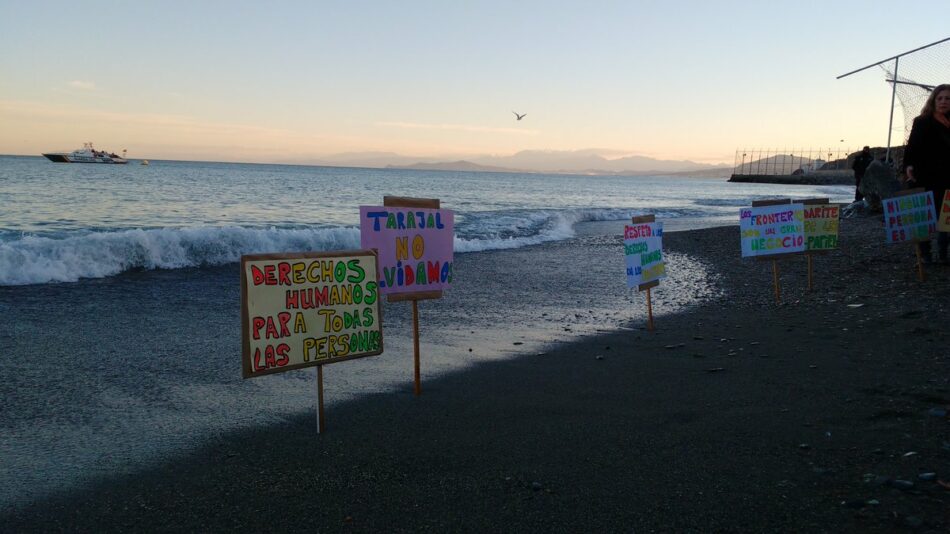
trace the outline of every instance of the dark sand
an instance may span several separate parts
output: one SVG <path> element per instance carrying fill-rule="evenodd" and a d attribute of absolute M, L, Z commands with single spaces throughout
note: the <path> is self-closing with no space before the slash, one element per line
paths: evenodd
<path fill-rule="evenodd" d="M 657 318 L 657 332 L 646 332 L 643 324 L 506 360 L 482 362 L 465 370 L 423 380 L 423 396 L 413 398 L 410 387 L 339 403 L 328 413 L 328 432 L 317 436 L 312 414 L 300 415 L 280 424 L 221 435 L 196 451 L 144 471 L 105 477 L 87 487 L 55 495 L 0 518 L 2 531 L 296 531 L 647 532 L 654 531 L 835 532 L 946 531 L 950 526 L 950 483 L 950 419 L 938 414 L 950 404 L 950 357 L 947 316 L 950 306 L 950 266 L 932 266 L 924 283 L 917 280 L 910 246 L 885 245 L 878 220 L 843 220 L 840 251 L 815 258 L 815 291 L 805 292 L 805 258 L 781 260 L 782 304 L 774 302 L 770 263 L 739 259 L 737 226 L 666 234 L 665 248 L 706 263 L 721 294 L 693 309 Z M 507 252 L 509 261 L 532 261 L 532 248 Z M 619 247 L 619 236 L 587 246 Z M 935 472 L 937 481 L 917 478 L 926 472 Z"/>

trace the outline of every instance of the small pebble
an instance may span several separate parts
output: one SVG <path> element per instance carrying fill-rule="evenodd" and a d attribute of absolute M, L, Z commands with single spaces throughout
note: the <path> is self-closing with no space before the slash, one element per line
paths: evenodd
<path fill-rule="evenodd" d="M 604 356 L 602 355 L 598 355 L 594 358 L 597 360 L 604 360 Z"/>
<path fill-rule="evenodd" d="M 807 443 L 802 443 L 798 445 L 798 447 L 799 449 L 806 450 L 810 449 L 812 447 Z"/>
<path fill-rule="evenodd" d="M 936 473 L 934 472 L 927 472 L 925 473 L 920 473 L 918 476 L 919 479 L 925 481 L 932 481 L 936 479 Z"/>
<path fill-rule="evenodd" d="M 532 482 L 531 485 L 531 489 L 534 491 L 540 491 L 542 488 L 542 484 L 538 482 Z"/>
<path fill-rule="evenodd" d="M 946 409 L 940 408 L 938 408 L 934 407 L 936 408 L 932 408 L 928 411 L 928 415 L 936 417 L 946 417 L 947 413 L 948 413 Z"/>
<path fill-rule="evenodd" d="M 913 489 L 914 483 L 906 480 L 894 479 L 889 482 L 891 486 L 902 490 L 906 490 Z"/>

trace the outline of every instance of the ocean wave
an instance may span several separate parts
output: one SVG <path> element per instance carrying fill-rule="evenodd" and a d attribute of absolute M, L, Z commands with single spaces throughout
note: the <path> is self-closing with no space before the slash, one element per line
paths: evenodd
<path fill-rule="evenodd" d="M 574 226 L 579 223 L 602 221 L 627 220 L 641 213 L 636 210 L 623 208 L 593 208 L 591 209 L 507 211 L 467 214 L 464 219 L 464 224 L 457 225 L 454 251 L 460 253 L 519 248 L 554 241 L 569 239 L 575 236 Z M 682 215 L 673 211 L 658 216 L 678 217 Z"/>
<path fill-rule="evenodd" d="M 88 233 L 59 239 L 27 235 L 14 241 L 0 243 L 0 285 L 23 285 L 56 282 L 73 282 L 83 278 L 102 278 L 137 269 L 169 269 L 221 265 L 239 261 L 242 254 L 266 252 L 342 250 L 359 248 L 359 230 L 354 228 L 282 229 L 278 228 L 252 229 L 237 227 L 201 227 L 195 228 L 135 229 L 111 232 Z"/>
<path fill-rule="evenodd" d="M 693 200 L 694 205 L 700 206 L 721 207 L 745 207 L 751 204 L 750 198 L 742 197 L 744 198 L 709 198 Z M 771 198 L 763 196 L 762 199 Z"/>
<path fill-rule="evenodd" d="M 20 236 L 4 235 L 0 243 L 0 286 L 39 284 L 55 282 L 73 282 L 86 278 L 104 278 L 128 271 L 213 266 L 238 262 L 243 254 L 312 251 L 350 250 L 360 248 L 359 228 L 353 227 L 288 228 L 201 227 L 130 229 L 102 232 L 86 232 L 61 236 L 24 234 Z M 455 252 L 460 253 L 517 248 L 573 238 L 576 223 L 628 219 L 639 212 L 632 209 L 577 209 L 573 210 L 541 210 L 478 212 L 457 214 Z M 673 210 L 658 217 L 675 217 L 684 215 Z"/>

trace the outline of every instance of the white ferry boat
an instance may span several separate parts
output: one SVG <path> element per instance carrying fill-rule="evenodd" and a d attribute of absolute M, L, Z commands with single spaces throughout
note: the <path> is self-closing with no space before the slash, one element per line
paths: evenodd
<path fill-rule="evenodd" d="M 127 160 L 125 158 L 126 150 L 122 150 L 122 157 L 116 154 L 111 152 L 96 150 L 91 142 L 85 143 L 82 149 L 78 149 L 70 153 L 45 153 L 42 155 L 53 162 L 72 163 L 92 163 L 115 164 L 126 164 Z"/>

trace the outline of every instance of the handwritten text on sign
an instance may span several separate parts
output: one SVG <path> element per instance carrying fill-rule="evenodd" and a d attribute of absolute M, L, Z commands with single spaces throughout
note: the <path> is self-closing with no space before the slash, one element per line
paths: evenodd
<path fill-rule="evenodd" d="M 244 378 L 377 354 L 383 351 L 376 255 L 368 251 L 251 255 L 242 257 L 243 372 Z"/>
<path fill-rule="evenodd" d="M 888 243 L 928 240 L 936 229 L 936 221 L 933 194 L 930 190 L 918 193 L 888 198 L 883 200 L 886 239 Z"/>
<path fill-rule="evenodd" d="M 624 250 L 626 262 L 627 286 L 633 287 L 666 277 L 665 263 L 662 254 L 662 242 L 663 226 L 661 222 L 654 222 L 650 223 L 641 223 L 625 226 L 624 239 Z"/>
<path fill-rule="evenodd" d="M 449 286 L 452 280 L 454 228 L 454 213 L 449 210 L 400 207 L 378 207 L 360 206 L 361 248 L 378 249 L 380 266 L 380 290 L 382 294 L 405 293 L 443 289 Z"/>
<path fill-rule="evenodd" d="M 839 225 L 839 206 L 830 204 L 809 204 L 804 206 L 804 219 L 803 224 L 807 250 L 828 250 L 837 248 Z"/>
<path fill-rule="evenodd" d="M 946 190 L 939 213 L 938 219 L 937 230 L 941 232 L 950 232 L 950 190 Z"/>
<path fill-rule="evenodd" d="M 742 257 L 773 255 L 787 253 L 802 252 L 806 248 L 803 223 L 804 217 L 804 206 L 800 204 L 777 204 L 779 205 L 756 206 L 749 208 L 743 208 L 740 212 L 740 223 Z"/>

